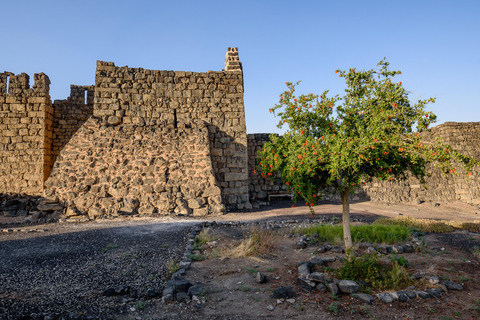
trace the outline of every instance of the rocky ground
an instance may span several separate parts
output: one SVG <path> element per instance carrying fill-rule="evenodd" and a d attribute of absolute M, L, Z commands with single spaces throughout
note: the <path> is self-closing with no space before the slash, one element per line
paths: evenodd
<path fill-rule="evenodd" d="M 251 258 L 212 258 L 194 263 L 184 278 L 204 288 L 196 301 L 163 303 L 161 296 L 165 282 L 166 265 L 171 259 L 179 261 L 184 253 L 190 229 L 203 220 L 175 220 L 166 218 L 146 219 L 102 221 L 74 224 L 54 224 L 36 225 L 12 224 L 12 220 L 4 219 L 0 221 L 0 229 L 5 232 L 0 232 L 0 319 L 210 319 L 307 318 L 448 319 L 471 319 L 480 316 L 476 303 L 480 303 L 479 279 L 476 273 L 479 265 L 473 254 L 475 245 L 480 245 L 479 235 L 459 232 L 452 234 L 428 235 L 424 238 L 429 245 L 424 253 L 406 257 L 417 269 L 428 270 L 463 284 L 464 290 L 445 294 L 440 298 L 388 304 L 376 302 L 370 306 L 344 296 L 336 297 L 323 293 L 306 293 L 297 289 L 294 300 L 279 302 L 271 296 L 274 289 L 282 285 L 294 285 L 298 262 L 310 259 L 315 248 L 296 250 L 295 239 L 279 235 L 278 250 L 266 256 Z M 384 205 L 364 202 L 351 205 L 352 217 L 360 223 L 370 222 L 381 216 L 397 217 L 401 215 L 430 218 L 451 218 L 455 213 L 455 220 L 477 222 L 479 208 L 461 204 Z M 272 221 L 301 220 L 311 218 L 306 207 L 291 208 L 286 202 L 277 202 L 256 212 L 237 212 L 214 218 L 218 221 Z M 224 246 L 240 240 L 244 233 L 241 226 L 235 225 L 216 227 L 221 239 L 217 246 Z M 317 206 L 314 219 L 330 219 L 340 213 L 342 207 L 332 202 Z M 265 284 L 256 284 L 252 269 L 263 270 L 270 280 Z"/>

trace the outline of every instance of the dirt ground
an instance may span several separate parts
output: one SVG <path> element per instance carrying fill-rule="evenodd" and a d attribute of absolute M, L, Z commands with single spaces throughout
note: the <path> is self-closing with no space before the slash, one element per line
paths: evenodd
<path fill-rule="evenodd" d="M 410 253 L 402 255 L 409 261 L 409 273 L 423 272 L 429 275 L 436 275 L 441 279 L 449 279 L 463 285 L 464 291 L 450 291 L 439 299 L 433 298 L 425 300 L 419 298 L 405 302 L 395 302 L 389 305 L 377 300 L 371 306 L 345 295 L 335 297 L 328 293 L 307 293 L 296 286 L 297 263 L 308 260 L 316 255 L 322 257 L 345 256 L 337 253 L 329 252 L 318 254 L 314 252 L 318 246 L 308 246 L 305 250 L 295 249 L 296 238 L 289 238 L 279 234 L 275 237 L 279 245 L 274 252 L 260 257 L 233 258 L 222 255 L 223 249 L 234 247 L 244 238 L 245 230 L 239 227 L 217 227 L 211 229 L 217 239 L 216 243 L 206 246 L 203 254 L 207 256 L 206 260 L 195 262 L 186 277 L 193 283 L 204 286 L 205 292 L 199 303 L 163 305 L 159 302 L 153 303 L 149 309 L 149 317 L 167 319 L 172 316 L 183 319 L 344 319 L 480 319 L 480 291 L 479 258 L 472 253 L 474 246 L 480 246 L 480 235 L 460 230 L 450 234 L 427 234 L 422 238 L 425 243 L 424 249 L 418 253 Z M 395 217 L 406 216 L 444 220 L 450 219 L 467 222 L 478 222 L 479 208 L 463 204 L 443 204 L 436 206 L 427 204 L 415 205 L 385 205 L 369 202 L 352 204 L 352 218 L 370 222 L 382 216 Z M 304 207 L 290 208 L 279 202 L 261 212 L 262 220 L 309 218 L 308 209 Z M 315 208 L 315 219 L 329 219 L 333 216 L 339 216 L 341 205 L 329 203 Z M 272 297 L 272 291 L 280 286 L 293 286 L 297 294 L 294 300 L 280 302 Z M 259 217 L 259 212 L 254 213 L 232 213 L 225 216 L 233 220 L 254 220 Z M 265 273 L 269 280 L 266 284 L 258 284 L 255 280 L 255 269 Z M 332 268 L 340 267 L 340 261 L 328 264 Z M 417 286 L 416 290 L 424 290 L 424 287 Z"/>
<path fill-rule="evenodd" d="M 327 293 L 306 293 L 296 287 L 296 263 L 312 258 L 316 247 L 311 245 L 304 250 L 295 249 L 296 238 L 284 237 L 280 232 L 275 236 L 278 244 L 277 249 L 264 256 L 240 258 L 223 257 L 220 253 L 222 248 L 234 246 L 243 238 L 245 230 L 240 227 L 213 227 L 213 232 L 217 234 L 217 243 L 206 247 L 205 253 L 209 258 L 205 260 L 194 262 L 186 277 L 192 283 L 201 285 L 206 289 L 198 302 L 163 304 L 159 298 L 135 301 L 122 307 L 125 312 L 115 315 L 114 319 L 331 319 L 480 319 L 480 289 L 479 260 L 473 253 L 473 248 L 480 245 L 480 235 L 463 231 L 447 234 L 427 234 L 424 238 L 427 247 L 420 253 L 404 254 L 410 265 L 410 272 L 423 271 L 456 281 L 464 286 L 464 291 L 452 291 L 438 299 L 433 298 L 426 300 L 417 299 L 406 302 L 386 304 L 376 300 L 373 305 L 367 305 L 345 295 L 334 297 Z M 461 203 L 441 204 L 425 203 L 419 205 L 409 204 L 395 204 L 389 205 L 372 202 L 358 202 L 351 204 L 352 219 L 369 223 L 381 217 L 410 217 L 480 223 L 480 208 Z M 81 232 L 95 229 L 114 228 L 121 224 L 147 224 L 185 222 L 185 219 L 166 217 L 152 218 L 135 218 L 130 222 L 123 222 L 119 219 L 75 224 L 13 224 L 14 220 L 0 218 L 0 229 L 44 230 L 42 232 L 24 232 L 2 233 L 0 241 L 7 241 Z M 209 221 L 263 221 L 312 218 L 306 206 L 292 207 L 289 201 L 279 201 L 255 211 L 243 212 L 232 212 L 221 216 L 209 217 Z M 341 216 L 341 205 L 334 203 L 323 203 L 316 207 L 314 219 L 328 219 Z M 281 285 L 294 287 L 297 294 L 294 300 L 279 303 L 272 296 L 272 291 Z M 253 269 L 263 271 L 269 280 L 265 285 L 256 284 Z M 317 256 L 342 256 L 342 254 L 327 252 Z M 328 266 L 334 268 L 340 266 L 338 261 Z M 199 223 L 207 219 L 196 219 Z M 193 219 L 187 219 L 191 224 Z"/>

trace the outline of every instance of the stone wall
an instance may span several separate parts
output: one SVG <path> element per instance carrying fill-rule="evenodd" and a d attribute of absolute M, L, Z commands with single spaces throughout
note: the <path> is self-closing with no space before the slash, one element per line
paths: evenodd
<path fill-rule="evenodd" d="M 421 201 L 434 202 L 460 201 L 476 205 L 480 204 L 480 167 L 475 167 L 472 172 L 469 181 L 465 181 L 466 173 L 458 167 L 457 170 L 458 175 L 450 174 L 442 175 L 440 171 L 432 166 L 428 170 L 430 176 L 426 178 L 426 182 L 427 188 L 424 188 L 417 179 L 413 178 L 403 182 L 394 182 L 380 181 L 376 180 L 364 187 L 365 196 L 374 201 L 390 203 L 403 202 L 417 202 Z M 443 143 L 449 144 L 452 148 L 466 155 L 474 158 L 480 161 L 480 122 L 461 123 L 447 122 L 432 129 L 424 134 L 423 141 L 427 143 L 438 138 L 442 139 Z"/>
<path fill-rule="evenodd" d="M 261 169 L 256 170 L 256 160 L 259 152 L 262 148 L 263 144 L 269 141 L 270 134 L 266 133 L 260 133 L 256 134 L 247 134 L 248 144 L 248 164 L 249 186 L 249 195 L 252 202 L 260 200 L 266 200 L 269 195 L 288 194 L 287 186 L 283 184 L 281 177 L 281 173 L 278 171 L 274 180 L 261 177 Z"/>
<path fill-rule="evenodd" d="M 53 123 L 53 134 L 52 157 L 54 162 L 60 152 L 69 141 L 73 135 L 93 113 L 94 86 L 86 86 L 70 85 L 71 94 L 66 100 L 55 100 L 53 104 L 53 110 L 54 114 Z"/>
<path fill-rule="evenodd" d="M 44 73 L 34 74 L 34 85 L 30 89 L 29 76 L 24 73 L 18 75 L 8 72 L 0 73 L 0 194 L 14 193 L 19 194 L 39 195 L 43 194 L 43 183 L 49 175 L 52 162 L 51 154 L 53 111 L 49 94 L 50 80 Z"/>
<path fill-rule="evenodd" d="M 466 178 L 466 173 L 459 168 L 456 170 L 459 175 L 451 174 L 442 175 L 441 171 L 430 165 L 427 171 L 429 175 L 426 179 L 427 188 L 423 187 L 417 179 L 413 178 L 400 182 L 381 181 L 375 179 L 358 190 L 350 199 L 354 200 L 365 199 L 387 203 L 412 202 L 439 202 L 460 201 L 476 205 L 480 204 L 480 167 L 475 167 L 468 182 Z M 432 142 L 439 138 L 454 149 L 468 156 L 480 161 L 480 122 L 462 123 L 448 122 L 435 127 L 422 135 L 424 143 Z M 268 195 L 282 193 L 286 189 L 278 175 L 274 182 L 261 177 L 259 172 L 254 173 L 257 153 L 268 140 L 269 134 L 248 134 L 249 165 L 249 190 L 251 199 L 265 199 Z M 338 200 L 340 196 L 324 194 L 323 198 L 327 200 Z"/>
<path fill-rule="evenodd" d="M 153 127 L 161 126 L 173 130 L 196 119 L 203 120 L 209 124 L 209 137 L 213 167 L 217 181 L 222 190 L 223 199 L 228 208 L 249 208 L 247 160 L 247 143 L 243 94 L 243 75 L 236 48 L 229 48 L 227 52 L 224 72 L 209 71 L 205 73 L 178 71 L 147 70 L 140 68 L 118 67 L 111 62 L 97 61 L 94 106 L 93 114 L 106 124 L 116 126 L 120 124 Z"/>
<path fill-rule="evenodd" d="M 222 203 L 220 189 L 216 183 L 211 160 L 207 125 L 202 121 L 180 125 L 175 132 L 167 126 L 160 123 L 155 127 L 139 126 L 131 124 L 124 124 L 116 126 L 107 126 L 98 117 L 91 117 L 76 133 L 58 156 L 50 177 L 46 183 L 45 195 L 50 199 L 58 201 L 68 208 L 66 213 L 68 217 L 83 218 L 86 214 L 92 219 L 98 217 L 139 214 L 166 214 L 173 213 L 187 215 L 204 215 L 223 212 L 225 208 Z"/>

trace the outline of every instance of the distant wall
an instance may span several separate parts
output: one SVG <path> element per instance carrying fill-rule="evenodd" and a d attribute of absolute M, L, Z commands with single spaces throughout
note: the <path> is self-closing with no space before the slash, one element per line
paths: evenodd
<path fill-rule="evenodd" d="M 266 133 L 259 133 L 255 134 L 248 134 L 248 164 L 249 186 L 250 201 L 263 200 L 267 199 L 268 195 L 277 194 L 288 193 L 287 186 L 283 184 L 280 173 L 278 171 L 274 180 L 261 177 L 261 169 L 256 167 L 256 159 L 258 155 L 258 151 L 260 151 L 265 143 L 269 141 L 270 134 Z"/>
<path fill-rule="evenodd" d="M 480 167 L 475 167 L 468 182 L 466 178 L 466 174 L 462 169 L 457 168 L 458 175 L 449 174 L 443 175 L 432 164 L 427 170 L 428 176 L 426 180 L 427 188 L 423 187 L 417 179 L 413 178 L 400 182 L 382 181 L 375 179 L 358 190 L 352 199 L 357 200 L 361 198 L 386 203 L 411 202 L 425 201 L 432 202 L 440 202 L 459 201 L 477 205 L 480 204 Z M 480 161 L 480 122 L 461 123 L 447 122 L 424 133 L 422 139 L 427 143 L 438 138 L 442 139 L 443 143 L 449 144 L 452 148 L 468 156 Z M 280 193 L 286 189 L 278 175 L 273 183 L 268 179 L 262 178 L 259 171 L 255 172 L 255 160 L 264 143 L 269 141 L 269 134 L 248 134 L 249 163 L 249 190 L 251 199 L 265 199 L 267 195 Z M 325 195 L 324 199 L 333 200 L 339 197 Z"/>
<path fill-rule="evenodd" d="M 94 86 L 86 86 L 70 85 L 70 96 L 64 100 L 55 100 L 53 104 L 53 110 L 54 114 L 53 123 L 53 134 L 52 155 L 53 163 L 60 152 L 69 141 L 73 135 L 93 113 L 94 91 Z"/>
<path fill-rule="evenodd" d="M 29 76 L 24 73 L 18 75 L 8 72 L 0 73 L 0 193 L 23 193 L 31 195 L 43 195 L 43 182 L 48 177 L 53 161 L 51 157 L 53 111 L 49 94 L 50 80 L 44 73 L 34 74 L 34 85 L 30 89 Z"/>
<path fill-rule="evenodd" d="M 470 177 L 470 181 L 465 181 L 466 173 L 458 167 L 457 170 L 460 175 L 447 174 L 442 176 L 441 172 L 432 166 L 429 167 L 428 172 L 430 176 L 426 178 L 426 182 L 427 188 L 424 188 L 417 179 L 411 178 L 403 182 L 394 182 L 380 181 L 376 180 L 371 183 L 364 186 L 365 195 L 373 201 L 392 203 L 399 202 L 426 201 L 438 202 L 459 201 L 465 202 L 471 204 L 480 204 L 480 169 L 478 166 L 474 168 Z M 423 135 L 423 140 L 426 142 L 439 138 L 445 143 L 460 152 L 475 159 L 480 161 L 480 122 L 458 123 L 452 122 L 448 122 L 441 125 L 434 127 Z"/>

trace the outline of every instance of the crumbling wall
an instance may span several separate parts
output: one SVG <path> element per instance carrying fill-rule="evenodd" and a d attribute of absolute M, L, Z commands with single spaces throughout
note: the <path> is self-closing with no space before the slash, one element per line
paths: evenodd
<path fill-rule="evenodd" d="M 459 201 L 476 205 L 480 204 L 480 167 L 474 167 L 467 182 L 466 173 L 457 165 L 456 174 L 444 174 L 432 165 L 427 168 L 426 188 L 417 180 L 413 177 L 405 181 L 396 182 L 375 180 L 360 187 L 350 199 L 354 200 L 365 199 L 387 203 L 412 202 L 440 202 Z M 480 161 L 480 122 L 461 123 L 447 122 L 423 133 L 422 140 L 426 143 L 434 142 L 438 137 L 443 143 L 448 144 L 454 149 L 468 156 Z M 259 171 L 255 172 L 255 160 L 264 143 L 269 141 L 269 134 L 248 134 L 249 167 L 249 190 L 251 199 L 265 199 L 268 195 L 281 193 L 286 189 L 278 175 L 273 182 L 268 179 L 262 178 Z M 322 198 L 328 200 L 339 200 L 339 195 L 324 194 Z"/>
<path fill-rule="evenodd" d="M 229 48 L 227 52 L 224 72 L 209 71 L 205 73 L 178 71 L 170 71 L 148 70 L 140 68 L 118 67 L 111 62 L 97 61 L 94 108 L 93 115 L 106 124 L 114 126 L 123 125 L 135 125 L 141 127 L 163 127 L 173 131 L 196 119 L 203 120 L 209 124 L 209 138 L 213 168 L 218 184 L 221 188 L 223 199 L 228 208 L 249 208 L 248 190 L 247 145 L 243 93 L 243 75 L 237 48 Z"/>
<path fill-rule="evenodd" d="M 52 159 L 53 163 L 60 152 L 69 141 L 73 135 L 93 113 L 94 86 L 86 86 L 70 85 L 70 96 L 64 100 L 55 100 L 53 104 L 53 132 L 52 155 Z"/>
<path fill-rule="evenodd" d="M 403 202 L 418 202 L 420 201 L 437 202 L 461 201 L 471 204 L 480 204 L 480 167 L 474 167 L 469 177 L 469 181 L 466 180 L 466 174 L 461 168 L 457 167 L 456 171 L 458 175 L 448 173 L 443 175 L 441 171 L 431 165 L 427 171 L 429 175 L 426 179 L 426 188 L 419 183 L 418 179 L 412 178 L 402 182 L 391 182 L 375 180 L 371 183 L 365 185 L 363 189 L 366 197 L 374 201 L 390 203 Z M 441 125 L 434 127 L 429 131 L 424 133 L 422 139 L 426 144 L 439 138 L 445 143 L 450 145 L 454 149 L 468 156 L 480 161 L 480 122 L 458 123 L 452 122 L 448 122 Z"/>
<path fill-rule="evenodd" d="M 49 174 L 52 163 L 51 152 L 53 115 L 53 111 L 49 94 L 50 80 L 44 73 L 34 74 L 34 85 L 30 89 L 29 76 L 24 73 L 18 75 L 8 72 L 0 73 L 0 194 L 15 194 L 38 195 L 43 194 L 43 183 Z"/>
<path fill-rule="evenodd" d="M 92 116 L 75 134 L 58 156 L 50 177 L 46 183 L 45 195 L 51 199 L 57 199 L 68 208 L 66 212 L 68 217 L 83 218 L 87 213 L 90 219 L 98 217 L 140 214 L 166 214 L 173 213 L 187 215 L 204 215 L 223 212 L 225 208 L 222 203 L 220 189 L 216 184 L 210 157 L 207 126 L 202 120 L 179 126 L 175 132 L 161 122 L 155 127 L 139 126 L 131 124 L 125 124 L 117 126 L 106 126 L 101 119 Z"/>

